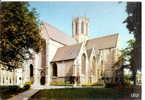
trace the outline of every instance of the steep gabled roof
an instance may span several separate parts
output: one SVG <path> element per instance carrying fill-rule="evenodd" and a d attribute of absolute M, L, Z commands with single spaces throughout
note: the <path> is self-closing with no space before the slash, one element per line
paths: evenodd
<path fill-rule="evenodd" d="M 47 34 L 50 36 L 48 37 L 56 41 L 66 45 L 71 45 L 76 43 L 76 40 L 70 36 L 61 31 L 55 27 L 51 25 L 44 22 L 43 22 L 42 26 L 42 30 L 46 30 L 44 31 L 48 33 Z"/>
<path fill-rule="evenodd" d="M 94 49 L 99 49 L 112 48 L 117 46 L 117 42 L 119 35 L 120 34 L 112 34 L 114 35 L 110 35 L 96 38 L 92 39 L 87 41 L 86 45 L 87 49 L 96 48 Z"/>
<path fill-rule="evenodd" d="M 54 57 L 52 61 L 52 62 L 61 61 L 73 59 L 75 59 L 78 55 L 81 49 L 82 43 L 81 43 L 79 44 L 78 44 L 67 46 L 62 47 L 57 49 L 56 55 Z"/>

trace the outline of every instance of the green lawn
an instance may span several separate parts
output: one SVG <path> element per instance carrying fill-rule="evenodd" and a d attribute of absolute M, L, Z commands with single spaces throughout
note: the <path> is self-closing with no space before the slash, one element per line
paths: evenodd
<path fill-rule="evenodd" d="M 47 89 L 41 90 L 30 98 L 29 100 L 119 100 L 117 99 L 122 100 L 129 100 L 129 98 L 125 99 L 123 98 L 129 97 L 130 93 L 127 92 L 127 90 L 120 90 L 108 88 L 68 88 L 64 89 Z"/>
<path fill-rule="evenodd" d="M 22 92 L 27 91 L 23 88 L 19 88 L 18 86 L 0 86 L 0 100 L 4 100 L 12 97 Z"/>

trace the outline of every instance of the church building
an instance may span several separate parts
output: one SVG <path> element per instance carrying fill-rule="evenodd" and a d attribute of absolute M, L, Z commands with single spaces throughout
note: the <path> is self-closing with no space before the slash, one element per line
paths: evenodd
<path fill-rule="evenodd" d="M 120 54 L 119 49 L 119 34 L 114 34 L 106 36 L 93 38 L 94 39 L 89 39 L 89 19 L 84 17 L 78 17 L 72 20 L 72 37 L 51 25 L 46 23 L 47 22 L 43 22 L 40 27 L 41 32 L 41 36 L 45 39 L 45 43 L 41 52 L 37 54 L 34 53 L 32 59 L 26 62 L 25 66 L 17 71 L 11 72 L 7 72 L 10 74 L 6 76 L 4 70 L 0 70 L 1 71 L 0 78 L 0 85 L 21 85 L 30 80 L 32 84 L 32 88 L 36 88 L 42 86 L 51 86 L 53 82 L 54 83 L 64 83 L 69 82 L 70 84 L 77 85 L 81 85 L 89 83 L 94 83 L 103 79 L 107 79 L 108 82 L 114 81 L 113 80 L 115 76 L 115 70 L 113 66 L 116 62 L 117 61 Z"/>
<path fill-rule="evenodd" d="M 112 81 L 112 80 L 114 76 L 114 71 L 115 71 L 112 67 L 118 59 L 120 53 L 119 52 L 119 34 L 114 34 L 106 36 L 89 39 L 89 19 L 84 17 L 78 17 L 72 20 L 72 37 L 63 32 L 51 25 L 44 22 L 41 25 L 41 34 L 42 36 L 45 40 L 45 44 L 42 51 L 38 54 L 34 54 L 34 57 L 24 69 L 25 77 L 25 81 L 31 81 L 33 86 L 35 87 L 43 85 L 48 86 L 52 84 L 50 83 L 57 82 L 69 82 L 76 85 L 82 85 L 88 83 L 94 83 L 102 79 L 103 78 L 107 78 L 108 81 Z"/>

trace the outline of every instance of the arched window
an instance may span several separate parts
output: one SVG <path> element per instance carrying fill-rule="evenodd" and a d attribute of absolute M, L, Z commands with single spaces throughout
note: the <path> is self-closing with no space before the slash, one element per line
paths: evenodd
<path fill-rule="evenodd" d="M 96 74 L 96 60 L 94 56 L 93 59 L 92 66 L 93 74 Z"/>
<path fill-rule="evenodd" d="M 82 56 L 82 73 L 85 74 L 86 72 L 86 55 L 84 53 Z"/>
<path fill-rule="evenodd" d="M 30 77 L 33 77 L 33 66 L 34 65 L 30 64 Z"/>
<path fill-rule="evenodd" d="M 86 25 L 86 34 L 88 34 L 88 22 Z"/>
<path fill-rule="evenodd" d="M 102 59 L 101 64 L 103 67 L 103 61 Z"/>
<path fill-rule="evenodd" d="M 41 65 L 42 63 L 41 67 L 44 68 L 46 64 L 46 40 L 43 45 L 43 49 L 41 53 L 42 53 L 41 58 L 42 56 L 42 62 Z"/>
<path fill-rule="evenodd" d="M 101 68 L 102 66 L 101 71 L 101 76 L 103 76 L 104 72 L 104 63 L 102 59 L 101 64 Z"/>
<path fill-rule="evenodd" d="M 57 64 L 55 62 L 53 65 L 53 76 L 57 76 Z"/>
<path fill-rule="evenodd" d="M 81 25 L 81 33 L 84 33 L 84 22 L 82 22 Z"/>
<path fill-rule="evenodd" d="M 76 35 L 78 31 L 78 23 L 76 21 L 76 27 L 75 29 L 76 33 L 75 31 Z"/>
<path fill-rule="evenodd" d="M 11 77 L 10 79 L 10 85 L 11 83 Z"/>
<path fill-rule="evenodd" d="M 3 85 L 5 82 L 5 78 L 3 76 Z"/>

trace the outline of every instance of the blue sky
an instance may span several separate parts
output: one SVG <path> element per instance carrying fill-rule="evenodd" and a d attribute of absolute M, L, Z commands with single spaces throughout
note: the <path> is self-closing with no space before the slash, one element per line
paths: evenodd
<path fill-rule="evenodd" d="M 36 8 L 37 13 L 38 12 L 40 20 L 43 21 L 47 22 L 47 23 L 52 25 L 56 27 L 61 30 L 67 34 L 72 35 L 72 17 L 83 16 L 88 17 L 90 21 L 89 28 L 89 37 L 92 38 L 117 33 L 121 34 L 120 35 L 120 43 L 121 48 L 125 48 L 127 46 L 126 42 L 130 39 L 133 38 L 133 35 L 130 35 L 127 29 L 125 24 L 123 24 L 124 19 L 127 17 L 127 13 L 125 11 L 126 3 L 124 2 L 120 3 L 116 2 L 30 2 L 30 6 L 33 8 Z"/>

